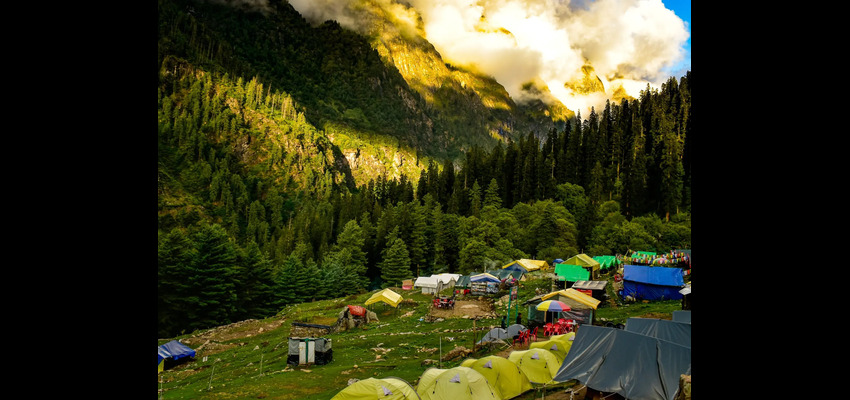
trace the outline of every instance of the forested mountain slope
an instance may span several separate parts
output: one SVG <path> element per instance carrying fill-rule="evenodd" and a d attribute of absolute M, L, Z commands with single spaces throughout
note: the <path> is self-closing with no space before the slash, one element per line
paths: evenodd
<path fill-rule="evenodd" d="M 421 38 L 396 36 L 391 24 L 378 25 L 372 34 L 355 33 L 330 22 L 313 27 L 285 2 L 268 1 L 274 12 L 245 11 L 215 3 L 185 0 L 160 0 L 158 51 L 158 317 L 161 336 L 272 314 L 284 305 L 311 299 L 337 297 L 372 287 L 393 285 L 400 279 L 441 271 L 470 273 L 518 258 L 566 258 L 580 252 L 597 254 L 690 247 L 690 75 L 668 81 L 660 91 L 647 89 L 639 99 L 622 99 L 586 116 L 542 105 L 516 105 L 495 81 L 444 64 Z"/>

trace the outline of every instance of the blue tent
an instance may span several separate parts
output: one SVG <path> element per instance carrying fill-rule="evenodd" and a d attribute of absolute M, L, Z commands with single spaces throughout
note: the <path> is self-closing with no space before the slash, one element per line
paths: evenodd
<path fill-rule="evenodd" d="M 512 271 L 510 272 L 516 271 L 521 273 L 524 274 L 528 272 L 529 271 L 518 263 L 514 263 L 504 268 L 501 270 L 508 271 Z"/>
<path fill-rule="evenodd" d="M 639 300 L 677 300 L 682 298 L 682 294 L 678 292 L 684 285 L 683 274 L 681 268 L 667 267 L 657 267 L 633 265 L 625 265 L 623 279 L 623 297 L 630 296 Z"/>
<path fill-rule="evenodd" d="M 500 283 L 501 281 L 496 277 L 490 274 L 486 273 L 480 273 L 482 274 L 473 275 L 470 277 L 470 281 L 473 282 L 483 282 Z"/>
<path fill-rule="evenodd" d="M 183 344 L 176 340 L 173 340 L 158 347 L 158 363 L 162 362 L 165 359 L 171 359 L 175 361 L 185 357 L 195 357 L 196 353 L 193 349 Z"/>

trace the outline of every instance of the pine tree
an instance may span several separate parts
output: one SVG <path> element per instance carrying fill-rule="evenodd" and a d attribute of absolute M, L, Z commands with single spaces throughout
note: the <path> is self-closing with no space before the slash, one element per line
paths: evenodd
<path fill-rule="evenodd" d="M 243 250 L 239 257 L 240 271 L 240 283 L 237 288 L 237 319 L 242 320 L 252 318 L 264 318 L 273 314 L 274 310 L 273 304 L 274 300 L 272 273 L 270 262 L 266 259 L 257 243 L 252 241 Z"/>
<path fill-rule="evenodd" d="M 206 224 L 192 237 L 195 244 L 192 258 L 191 291 L 194 302 L 189 313 L 189 319 L 193 322 L 191 328 L 196 329 L 205 328 L 230 323 L 235 310 L 237 278 L 236 273 L 237 250 L 224 228 L 217 224 Z"/>
<path fill-rule="evenodd" d="M 477 180 L 475 180 L 471 189 L 469 192 L 470 202 L 470 215 L 479 216 L 480 211 L 482 207 L 481 190 Z"/>
<path fill-rule="evenodd" d="M 157 298 L 158 322 L 157 327 L 159 337 L 170 337 L 176 335 L 182 330 L 189 327 L 185 324 L 189 321 L 187 311 L 190 306 L 191 293 L 189 284 L 191 271 L 191 256 L 190 252 L 193 246 L 189 238 L 179 228 L 174 228 L 167 234 L 159 237 L 158 253 Z"/>
<path fill-rule="evenodd" d="M 366 252 L 364 251 L 365 241 L 364 233 L 356 220 L 351 220 L 346 223 L 335 244 L 324 258 L 338 261 L 344 268 L 345 275 L 343 278 L 348 286 L 355 292 L 360 289 L 365 289 L 368 285 Z"/>
<path fill-rule="evenodd" d="M 411 278 L 410 261 L 408 250 L 404 242 L 398 235 L 398 228 L 396 227 L 388 237 L 388 245 L 383 253 L 383 260 L 381 264 L 381 277 L 384 282 L 382 287 L 400 286 L 403 280 Z"/>
<path fill-rule="evenodd" d="M 493 206 L 497 208 L 501 208 L 502 202 L 501 196 L 499 194 L 499 187 L 496 179 L 492 178 L 485 192 L 484 201 L 482 207 Z"/>

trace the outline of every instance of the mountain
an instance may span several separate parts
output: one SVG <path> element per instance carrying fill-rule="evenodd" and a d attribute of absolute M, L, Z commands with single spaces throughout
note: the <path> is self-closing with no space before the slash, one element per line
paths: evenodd
<path fill-rule="evenodd" d="M 559 127 L 574 114 L 553 98 L 519 103 L 510 97 L 504 87 L 489 76 L 447 64 L 420 32 L 407 29 L 377 2 L 364 0 L 358 10 L 366 28 L 359 31 L 349 30 L 333 20 L 312 24 L 285 1 L 271 0 L 261 8 L 248 6 L 261 3 L 179 0 L 160 0 L 159 6 L 158 62 L 162 66 L 174 59 L 203 72 L 256 81 L 270 92 L 279 91 L 288 95 L 309 124 L 328 138 L 327 161 L 333 168 L 336 183 L 363 185 L 382 174 L 395 177 L 405 174 L 415 180 L 427 159 L 456 159 L 471 147 L 490 148 L 498 141 L 511 141 L 529 133 L 542 137 L 555 127 Z M 540 96 L 547 88 L 529 82 L 526 89 Z"/>

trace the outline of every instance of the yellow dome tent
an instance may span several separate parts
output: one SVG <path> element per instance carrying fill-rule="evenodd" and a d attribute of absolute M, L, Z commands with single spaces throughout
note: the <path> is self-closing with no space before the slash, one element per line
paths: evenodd
<path fill-rule="evenodd" d="M 572 342 L 568 340 L 555 339 L 551 336 L 549 340 L 534 342 L 529 345 L 529 350 L 536 349 L 544 349 L 553 353 L 558 359 L 559 363 L 563 362 L 572 344 Z"/>
<path fill-rule="evenodd" d="M 381 301 L 395 308 L 396 308 L 403 299 L 400 295 L 389 289 L 384 289 L 378 292 L 377 292 L 370 297 L 365 303 L 367 306 L 375 303 Z"/>
<path fill-rule="evenodd" d="M 420 400 L 419 396 L 410 385 L 410 384 L 399 378 L 389 377 L 384 379 L 369 378 L 355 382 L 338 392 L 331 400 L 402 400 Z"/>
<path fill-rule="evenodd" d="M 501 400 L 497 389 L 479 372 L 471 368 L 459 366 L 449 369 L 430 368 L 423 373 L 417 386 L 416 391 L 422 400 L 440 400 L 444 399 L 459 400 Z"/>
<path fill-rule="evenodd" d="M 497 394 L 500 398 L 505 399 L 513 398 L 533 388 L 528 378 L 516 364 L 506 358 L 493 355 L 477 359 L 468 359 L 463 362 L 461 366 L 466 366 L 480 373 L 498 390 Z M 468 360 L 473 360 L 469 364 Z"/>
<path fill-rule="evenodd" d="M 549 351 L 544 349 L 530 349 L 532 350 L 514 351 L 509 354 L 508 359 L 518 365 L 521 371 L 525 373 L 531 383 L 536 384 L 545 384 L 552 383 L 554 377 L 560 368 L 561 362 L 556 355 Z"/>

